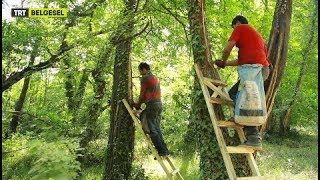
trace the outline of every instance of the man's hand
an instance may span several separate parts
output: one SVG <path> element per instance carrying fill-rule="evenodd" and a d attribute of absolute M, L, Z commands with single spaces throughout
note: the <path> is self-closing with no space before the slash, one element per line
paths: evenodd
<path fill-rule="evenodd" d="M 133 108 L 134 106 L 136 110 L 137 110 L 141 109 L 140 104 L 136 103 L 133 103 Z"/>
<path fill-rule="evenodd" d="M 221 68 L 225 68 L 226 64 L 226 61 L 221 60 L 217 60 L 213 62 L 217 65 L 217 66 Z"/>

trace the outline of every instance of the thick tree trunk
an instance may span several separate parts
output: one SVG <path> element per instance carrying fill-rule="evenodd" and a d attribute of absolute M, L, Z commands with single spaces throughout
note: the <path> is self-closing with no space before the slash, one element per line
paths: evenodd
<path fill-rule="evenodd" d="M 193 90 L 192 104 L 191 121 L 190 131 L 197 137 L 198 146 L 200 153 L 200 179 L 227 179 L 228 177 L 223 159 L 216 138 L 205 102 L 197 76 L 195 74 L 195 80 Z M 190 32 L 192 37 L 191 41 L 193 50 L 194 62 L 200 65 L 205 76 L 220 80 L 222 80 L 217 70 L 211 65 L 211 61 L 210 47 L 207 32 L 204 10 L 205 1 L 201 0 L 189 0 L 188 3 L 189 9 L 188 16 L 190 27 Z M 239 175 L 248 174 L 248 166 L 243 156 L 237 156 L 235 163 L 235 167 Z M 218 119 L 224 119 L 224 117 L 221 105 L 214 105 L 214 110 Z M 235 138 L 233 139 L 229 137 L 225 132 L 224 135 L 227 142 L 233 144 L 239 143 L 239 140 Z"/>
<path fill-rule="evenodd" d="M 292 11 L 292 0 L 277 0 L 276 6 L 274 14 L 272 28 L 270 34 L 268 45 L 268 58 L 271 60 L 273 67 L 268 78 L 265 83 L 267 112 L 268 116 L 267 121 L 260 129 L 260 132 L 264 132 L 265 130 L 269 128 L 271 119 L 269 115 L 271 113 L 274 102 L 275 97 L 280 84 L 286 63 L 287 59 L 289 35 Z"/>
<path fill-rule="evenodd" d="M 132 38 L 129 37 L 133 34 L 134 23 L 133 19 L 134 15 L 134 8 L 136 5 L 136 0 L 128 0 L 126 3 L 126 8 L 124 11 L 124 15 L 125 19 L 122 25 L 118 27 L 117 37 L 114 37 L 121 43 L 116 44 L 116 52 L 114 65 L 113 88 L 111 102 L 110 124 L 110 128 L 106 156 L 105 170 L 103 179 L 111 180 L 116 179 L 128 179 L 130 176 L 133 158 L 134 142 L 134 125 L 129 114 L 121 101 L 122 99 L 126 99 L 130 102 L 132 102 L 132 78 L 130 54 L 132 47 Z"/>
<path fill-rule="evenodd" d="M 306 66 L 309 53 L 312 48 L 312 46 L 314 39 L 314 31 L 310 31 L 310 36 L 307 44 L 303 52 L 303 58 L 300 66 L 300 70 L 297 82 L 295 87 L 293 91 L 294 92 L 293 96 L 290 101 L 287 110 L 285 111 L 280 119 L 281 121 L 282 119 L 281 128 L 281 130 L 280 128 L 282 134 L 286 135 L 289 133 L 290 127 L 289 119 L 291 111 L 295 104 L 299 93 L 301 88 L 302 80 L 306 70 Z M 311 24 L 311 28 L 309 29 L 314 29 L 315 27 L 316 22 L 317 18 L 317 10 L 319 9 L 315 9 L 315 10 L 312 17 L 313 17 Z"/>

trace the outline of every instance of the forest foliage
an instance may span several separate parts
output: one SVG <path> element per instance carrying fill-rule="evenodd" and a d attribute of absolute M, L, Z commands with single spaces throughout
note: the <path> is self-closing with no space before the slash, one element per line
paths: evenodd
<path fill-rule="evenodd" d="M 61 1 L 34 0 L 27 3 L 40 7 L 63 7 L 68 9 L 68 18 L 24 18 L 2 19 L 2 178 L 7 179 L 73 179 L 77 177 L 78 172 L 105 164 L 105 156 L 110 126 L 110 103 L 112 92 L 112 82 L 115 52 L 111 43 L 117 41 L 119 31 L 116 31 L 126 19 L 123 15 L 124 1 L 108 0 Z M 132 64 L 133 98 L 137 100 L 139 93 L 139 74 L 137 67 L 140 62 L 146 62 L 150 64 L 154 74 L 158 76 L 161 82 L 162 97 L 164 110 L 161 125 L 166 142 L 176 156 L 195 155 L 197 143 L 185 144 L 186 134 L 190 120 L 192 90 L 194 78 L 193 61 L 190 39 L 186 0 L 158 0 L 156 1 L 139 1 L 139 10 L 134 18 L 132 49 L 130 57 Z M 271 138 L 283 134 L 281 129 L 283 116 L 293 98 L 297 99 L 289 116 L 290 132 L 287 136 L 293 136 L 301 131 L 307 131 L 312 135 L 317 135 L 318 115 L 318 12 L 316 8 L 318 2 L 314 0 L 293 1 L 292 17 L 288 53 L 288 59 L 272 112 L 272 127 L 264 135 Z M 230 25 L 233 17 L 238 14 L 246 16 L 250 24 L 258 30 L 266 41 L 268 40 L 276 2 L 269 0 L 251 0 L 247 1 L 225 0 L 206 1 L 206 19 L 213 60 L 221 58 L 222 51 L 232 31 Z M 85 154 L 79 154 L 82 150 L 79 144 L 90 121 L 89 109 L 96 100 L 101 102 L 95 129 L 91 139 L 86 148 Z M 105 82 L 102 100 L 97 97 L 98 86 L 95 71 L 99 66 L 99 59 L 104 59 L 108 50 L 109 54 L 100 78 Z M 234 67 L 219 70 L 222 78 L 230 87 L 238 78 Z M 136 133 L 135 153 L 138 158 L 140 154 L 147 154 L 147 150 L 139 144 L 141 137 Z M 140 161 L 134 160 L 133 177 L 144 177 Z M 22 109 L 16 110 L 21 101 L 23 86 L 27 86 Z M 300 89 L 295 89 L 300 75 L 302 80 Z M 14 127 L 13 118 L 18 116 L 18 124 Z M 79 156 L 84 158 L 83 165 L 77 160 Z M 235 49 L 231 55 L 230 59 L 237 57 Z M 26 85 L 26 78 L 30 79 Z"/>

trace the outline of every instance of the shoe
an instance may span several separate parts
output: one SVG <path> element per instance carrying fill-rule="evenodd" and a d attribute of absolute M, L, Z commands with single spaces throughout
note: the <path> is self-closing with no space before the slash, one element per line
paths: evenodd
<path fill-rule="evenodd" d="M 250 135 L 248 136 L 246 141 L 240 145 L 238 146 L 245 147 L 249 147 L 255 150 L 262 150 L 262 148 L 261 137 L 258 135 Z"/>
<path fill-rule="evenodd" d="M 167 156 L 171 154 L 168 152 L 164 152 L 166 153 L 158 153 L 160 157 L 161 156 Z"/>

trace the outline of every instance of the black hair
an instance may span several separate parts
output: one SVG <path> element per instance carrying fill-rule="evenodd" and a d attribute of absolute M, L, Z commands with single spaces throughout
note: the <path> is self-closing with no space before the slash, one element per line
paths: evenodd
<path fill-rule="evenodd" d="M 147 63 L 143 62 L 141 63 L 140 63 L 138 67 L 140 69 L 138 70 L 142 70 L 145 69 L 149 71 L 150 69 L 150 67 Z"/>
<path fill-rule="evenodd" d="M 233 25 L 234 25 L 238 22 L 240 22 L 242 24 L 248 24 L 248 20 L 243 16 L 241 15 L 237 15 L 232 21 L 231 27 Z"/>

